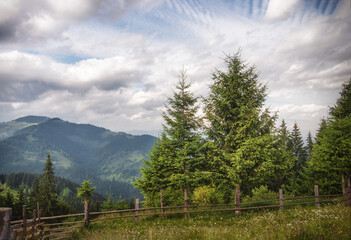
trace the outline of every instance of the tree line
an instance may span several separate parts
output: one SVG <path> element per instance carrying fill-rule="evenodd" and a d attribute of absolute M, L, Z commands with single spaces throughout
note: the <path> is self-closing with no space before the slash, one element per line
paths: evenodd
<path fill-rule="evenodd" d="M 234 185 L 240 185 L 242 194 L 249 197 L 260 189 L 277 192 L 279 188 L 283 188 L 285 193 L 292 196 L 310 194 L 314 184 L 318 184 L 323 194 L 338 193 L 345 188 L 347 178 L 350 185 L 351 165 L 351 103 L 351 80 L 344 84 L 340 97 L 335 106 L 330 108 L 329 116 L 322 120 L 315 139 L 309 132 L 305 145 L 298 124 L 294 123 L 292 131 L 288 130 L 285 120 L 276 128 L 278 114 L 263 106 L 267 96 L 267 86 L 259 82 L 259 74 L 256 68 L 245 62 L 239 52 L 233 55 L 226 55 L 225 60 L 226 69 L 213 71 L 209 95 L 205 97 L 197 97 L 191 89 L 192 84 L 184 70 L 180 72 L 173 95 L 167 99 L 162 116 L 164 120 L 163 130 L 147 159 L 143 159 L 145 166 L 141 168 L 142 177 L 136 180 L 135 186 L 141 190 L 145 197 L 145 203 L 149 206 L 172 205 L 204 202 L 209 203 L 228 203 L 234 201 Z"/>
<path fill-rule="evenodd" d="M 43 211 L 41 216 L 48 216 L 59 215 L 77 212 L 82 212 L 84 208 L 83 199 L 91 199 L 90 206 L 90 211 L 108 211 L 114 209 L 123 209 L 134 208 L 134 197 L 128 200 L 124 199 L 120 195 L 118 199 L 113 199 L 110 186 L 109 196 L 107 199 L 98 193 L 93 193 L 94 187 L 89 188 L 91 183 L 87 180 L 83 181 L 81 186 L 66 179 L 55 176 L 54 170 L 50 154 L 48 154 L 42 175 L 30 173 L 12 173 L 5 175 L 0 175 L 0 206 L 13 208 L 13 216 L 22 216 L 22 206 L 27 204 L 27 209 L 31 212 L 37 208 L 37 202 L 39 202 L 40 207 Z"/>

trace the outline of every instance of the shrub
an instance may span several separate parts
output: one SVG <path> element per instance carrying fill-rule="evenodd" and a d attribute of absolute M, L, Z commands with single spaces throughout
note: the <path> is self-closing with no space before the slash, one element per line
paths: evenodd
<path fill-rule="evenodd" d="M 208 186 L 202 186 L 197 188 L 196 188 L 193 193 L 192 202 L 197 205 L 207 205 L 214 204 L 217 202 L 218 198 L 216 194 L 216 190 L 214 187 Z"/>
<path fill-rule="evenodd" d="M 257 202 L 261 201 L 277 199 L 279 198 L 279 194 L 274 192 L 270 191 L 266 185 L 263 186 L 258 187 L 260 188 L 256 188 L 252 189 L 252 196 L 247 195 L 249 196 L 244 197 L 243 201 L 244 203 L 249 202 Z"/>

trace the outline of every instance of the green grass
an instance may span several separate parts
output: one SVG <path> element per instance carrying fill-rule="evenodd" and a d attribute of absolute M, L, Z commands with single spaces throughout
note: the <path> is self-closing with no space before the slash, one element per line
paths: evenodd
<path fill-rule="evenodd" d="M 299 206 L 281 211 L 275 210 L 271 210 L 255 212 L 244 212 L 240 215 L 236 215 L 232 212 L 210 213 L 206 213 L 192 214 L 189 220 L 185 220 L 183 216 L 175 216 L 169 217 L 163 220 L 159 217 L 144 217 L 140 219 L 138 223 L 134 223 L 134 219 L 121 219 L 102 222 L 91 223 L 88 228 L 83 228 L 74 234 L 74 239 L 94 239 L 98 240 L 121 239 L 168 239 L 172 240 L 191 239 L 298 239 L 351 239 L 351 208 L 340 204 L 332 205 L 324 205 L 318 209 L 313 206 Z"/>

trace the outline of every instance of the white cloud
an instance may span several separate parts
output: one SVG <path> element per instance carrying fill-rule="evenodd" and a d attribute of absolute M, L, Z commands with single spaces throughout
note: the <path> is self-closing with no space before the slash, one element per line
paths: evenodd
<path fill-rule="evenodd" d="M 296 8 L 296 4 L 297 6 L 299 2 L 298 0 L 283 0 L 285 1 L 277 0 L 270 0 L 268 6 L 265 17 L 270 20 L 284 20 L 292 16 L 293 15 Z"/>

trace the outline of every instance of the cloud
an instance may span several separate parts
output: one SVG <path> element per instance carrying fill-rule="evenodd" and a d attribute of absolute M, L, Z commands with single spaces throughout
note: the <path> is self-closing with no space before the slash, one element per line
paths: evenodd
<path fill-rule="evenodd" d="M 93 18 L 97 19 L 102 22 L 119 20 L 123 15 L 136 9 L 149 10 L 161 3 L 163 1 L 137 0 L 129 1 L 119 0 L 115 1 L 107 0 L 79 0 L 75 1 L 63 0 L 58 1 L 54 0 L 43 1 L 37 0 L 12 0 L 10 1 L 1 1 L 0 10 L 0 42 L 6 42 L 10 44 L 14 41 L 29 44 L 40 44 L 51 38 L 61 37 L 61 33 L 73 25 L 86 20 Z"/>
<path fill-rule="evenodd" d="M 296 5 L 300 2 L 297 0 L 287 0 L 283 1 L 279 0 L 270 0 L 268 6 L 265 17 L 270 20 L 284 20 L 292 16 L 296 7 Z"/>
<path fill-rule="evenodd" d="M 268 84 L 269 97 L 266 104 L 273 109 L 279 109 L 281 117 L 288 122 L 298 121 L 304 124 L 304 129 L 316 129 L 320 116 L 327 112 L 327 106 L 334 103 L 342 83 L 350 78 L 351 50 L 351 20 L 348 1 L 329 1 L 316 7 L 314 3 L 298 1 L 220 1 L 216 2 L 178 1 L 122 1 L 102 0 L 56 1 L 1 1 L 0 13 L 0 112 L 4 120 L 30 114 L 56 116 L 72 121 L 91 123 L 115 130 L 136 129 L 157 129 L 161 127 L 162 118 L 160 114 L 167 96 L 171 96 L 179 71 L 183 67 L 188 70 L 189 78 L 194 81 L 193 89 L 196 94 L 206 96 L 211 79 L 211 73 L 215 68 L 224 69 L 223 53 L 234 54 L 241 46 L 243 59 L 256 66 L 260 73 L 260 81 Z"/>

